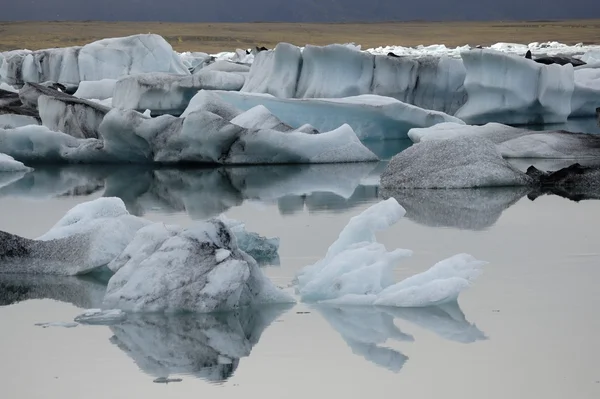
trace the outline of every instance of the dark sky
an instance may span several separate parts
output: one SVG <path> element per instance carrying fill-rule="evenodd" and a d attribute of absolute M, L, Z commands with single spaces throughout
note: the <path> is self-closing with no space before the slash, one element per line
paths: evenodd
<path fill-rule="evenodd" d="M 76 20 L 200 22 L 245 22 L 260 21 L 315 22 L 409 20 L 528 20 L 586 18 L 600 18 L 600 0 L 415 0 L 411 1 L 393 0 L 160 0 L 0 0 L 1 9 L 0 20 Z"/>

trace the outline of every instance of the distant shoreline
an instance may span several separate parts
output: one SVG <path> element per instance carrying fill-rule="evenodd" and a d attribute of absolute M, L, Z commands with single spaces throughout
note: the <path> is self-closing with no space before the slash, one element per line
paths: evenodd
<path fill-rule="evenodd" d="M 0 51 L 26 48 L 32 50 L 80 45 L 104 38 L 124 36 L 140 33 L 153 33 L 161 35 L 178 51 L 201 51 L 211 53 L 262 46 L 270 48 L 283 41 L 302 46 L 306 44 L 320 45 L 353 42 L 367 48 L 389 45 L 409 46 L 439 44 L 455 47 L 461 45 L 488 45 L 500 42 L 522 43 L 556 41 L 568 44 L 600 44 L 600 19 L 585 20 L 539 21 L 428 22 L 422 21 L 405 22 L 319 23 L 289 23 L 267 22 L 233 23 L 194 23 L 138 22 L 66 21 L 52 21 L 42 22 L 34 21 L 0 22 Z"/>

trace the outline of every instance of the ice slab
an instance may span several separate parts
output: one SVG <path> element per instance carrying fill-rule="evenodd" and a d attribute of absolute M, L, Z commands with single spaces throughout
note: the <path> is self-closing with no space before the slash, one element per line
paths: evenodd
<path fill-rule="evenodd" d="M 75 322 L 83 324 L 92 325 L 106 325 L 117 324 L 123 322 L 127 318 L 127 314 L 121 310 L 115 309 L 110 310 L 94 309 L 88 309 L 83 313 L 75 318 Z"/>
<path fill-rule="evenodd" d="M 43 328 L 54 327 L 73 328 L 78 326 L 78 323 L 70 322 L 47 322 L 43 323 L 36 323 L 35 326 L 39 326 Z"/>
<path fill-rule="evenodd" d="M 215 92 L 220 98 L 238 109 L 248 110 L 259 105 L 266 107 L 269 111 L 284 123 L 293 127 L 299 127 L 306 122 L 320 131 L 328 131 L 336 128 L 343 124 L 348 124 L 356 133 L 361 140 L 397 139 L 406 138 L 406 134 L 411 128 L 432 126 L 444 122 L 463 123 L 461 120 L 441 112 L 423 109 L 388 97 L 373 95 L 365 95 L 343 98 L 287 99 L 264 95 L 242 92 Z"/>
<path fill-rule="evenodd" d="M 414 189 L 431 188 L 463 188 L 517 186 L 523 186 L 532 184 L 532 179 L 515 168 L 502 158 L 493 142 L 484 138 L 463 136 L 450 140 L 431 140 L 418 143 L 392 158 L 386 170 L 381 177 L 381 183 L 384 188 L 393 189 L 410 188 Z"/>
<path fill-rule="evenodd" d="M 113 107 L 121 109 L 133 109 L 142 112 L 148 108 L 156 114 L 169 114 L 180 115 L 186 108 L 192 98 L 200 90 L 240 90 L 244 83 L 245 79 L 241 74 L 212 70 L 203 70 L 193 75 L 181 75 L 162 73 L 152 73 L 132 75 L 119 79 L 115 85 L 113 99 Z"/>

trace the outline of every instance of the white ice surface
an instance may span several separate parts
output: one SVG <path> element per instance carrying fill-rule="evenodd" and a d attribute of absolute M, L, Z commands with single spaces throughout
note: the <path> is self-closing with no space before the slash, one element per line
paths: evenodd
<path fill-rule="evenodd" d="M 397 283 L 393 281 L 392 271 L 398 261 L 411 255 L 412 251 L 399 249 L 388 252 L 383 245 L 376 241 L 375 232 L 388 228 L 404 216 L 405 211 L 393 197 L 375 204 L 359 215 L 352 218 L 339 237 L 330 247 L 325 257 L 316 263 L 301 270 L 297 276 L 297 291 L 303 301 L 320 302 L 332 305 L 359 305 L 366 306 L 375 305 L 405 307 L 425 307 L 456 301 L 460 292 L 469 286 L 485 262 L 475 260 L 472 256 L 463 254 L 443 260 L 428 270 Z"/>
<path fill-rule="evenodd" d="M 0 114 L 0 129 L 11 129 L 29 125 L 40 125 L 39 121 L 35 118 L 31 116 L 14 114 Z"/>
<path fill-rule="evenodd" d="M 77 90 L 74 95 L 75 96 L 84 99 L 88 99 L 105 100 L 113 97 L 114 90 L 117 80 L 115 79 L 102 79 L 104 80 L 92 81 L 82 81 L 79 85 Z"/>

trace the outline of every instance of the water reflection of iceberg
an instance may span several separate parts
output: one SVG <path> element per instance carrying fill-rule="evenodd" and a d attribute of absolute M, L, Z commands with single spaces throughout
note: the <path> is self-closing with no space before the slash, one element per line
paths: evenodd
<path fill-rule="evenodd" d="M 396 350 L 382 346 L 387 340 L 406 341 L 415 341 L 412 336 L 401 331 L 395 324 L 395 320 L 407 321 L 424 329 L 428 330 L 445 339 L 456 342 L 469 343 L 487 339 L 484 333 L 473 324 L 468 322 L 457 303 L 441 306 L 422 308 L 352 307 L 334 307 L 322 305 L 314 305 L 317 310 L 342 337 L 354 353 L 377 365 L 388 369 L 394 372 L 399 372 L 409 357 Z"/>
<path fill-rule="evenodd" d="M 100 307 L 106 290 L 106 283 L 91 277 L 68 277 L 45 275 L 5 274 L 0 273 L 0 306 L 5 306 L 33 299 L 49 299 L 72 304 L 77 307 L 84 308 L 93 308 Z"/>
<path fill-rule="evenodd" d="M 83 166 L 41 167 L 0 187 L 0 196 L 12 196 L 34 198 L 87 195 L 104 190 L 103 195 L 120 197 L 132 214 L 141 215 L 153 209 L 160 209 L 165 212 L 187 212 L 192 218 L 203 219 L 215 216 L 247 200 L 267 202 L 277 202 L 282 214 L 304 210 L 327 210 L 346 209 L 378 197 L 378 187 L 362 184 L 374 180 L 372 174 L 378 172 L 377 164 L 369 163 L 356 164 L 267 166 L 197 169 L 150 168 L 141 166 Z"/>
<path fill-rule="evenodd" d="M 470 189 L 426 189 L 383 191 L 382 195 L 385 199 L 393 197 L 406 209 L 406 218 L 423 225 L 437 227 L 451 227 L 472 230 L 481 230 L 492 226 L 499 218 L 504 210 L 513 205 L 530 191 L 528 187 L 514 187 L 510 188 Z"/>
<path fill-rule="evenodd" d="M 141 370 L 154 378 L 167 377 L 176 374 L 184 374 L 214 382 L 225 381 L 234 374 L 241 358 L 249 356 L 265 329 L 290 307 L 270 307 L 253 310 L 247 309 L 229 313 L 197 315 L 193 314 L 179 315 L 162 315 L 154 314 L 129 316 L 123 323 L 109 327 L 114 334 L 110 341 L 131 357 Z"/>

